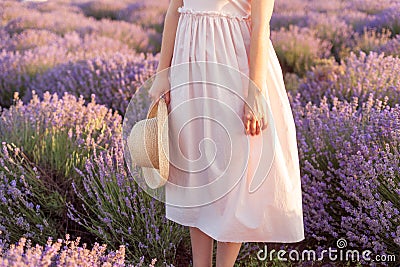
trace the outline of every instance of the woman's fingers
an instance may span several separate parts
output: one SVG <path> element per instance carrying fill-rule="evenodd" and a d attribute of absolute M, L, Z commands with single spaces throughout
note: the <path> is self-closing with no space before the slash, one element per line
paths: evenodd
<path fill-rule="evenodd" d="M 252 136 L 260 134 L 261 130 L 261 124 L 259 120 L 256 120 L 256 119 L 253 114 L 249 112 L 249 113 L 244 114 L 244 118 L 245 132 L 247 135 L 252 135 Z"/>
<path fill-rule="evenodd" d="M 256 122 L 256 134 L 255 132 L 256 135 L 260 134 L 260 130 L 261 132 L 260 127 L 260 122 L 258 119 Z"/>
<path fill-rule="evenodd" d="M 251 130 L 251 135 L 255 135 L 257 131 L 257 121 L 253 115 L 253 117 L 251 123 L 251 128 L 250 132 Z"/>
<path fill-rule="evenodd" d="M 261 112 L 257 118 L 249 107 L 245 106 L 244 108 L 243 119 L 245 130 L 245 134 L 254 136 L 259 134 L 268 127 L 268 121 L 267 116 L 262 113 Z"/>
<path fill-rule="evenodd" d="M 251 114 L 247 113 L 246 115 L 245 113 L 244 123 L 246 130 L 246 134 L 250 134 L 250 128 L 251 118 Z"/>

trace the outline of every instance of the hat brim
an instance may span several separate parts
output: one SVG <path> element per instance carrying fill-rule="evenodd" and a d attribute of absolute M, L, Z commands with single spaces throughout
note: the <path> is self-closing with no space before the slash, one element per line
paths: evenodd
<path fill-rule="evenodd" d="M 168 115 L 168 111 L 167 106 L 164 99 L 160 98 L 155 104 L 151 103 L 149 112 L 147 116 L 148 119 L 155 117 L 157 117 L 158 152 L 159 164 L 159 169 L 152 168 L 142 167 L 144 177 L 147 184 L 150 188 L 155 189 L 164 185 L 168 181 L 169 173 L 169 140 Z"/>

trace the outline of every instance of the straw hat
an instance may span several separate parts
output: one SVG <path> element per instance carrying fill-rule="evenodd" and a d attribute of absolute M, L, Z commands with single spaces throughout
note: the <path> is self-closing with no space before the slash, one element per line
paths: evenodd
<path fill-rule="evenodd" d="M 143 175 L 148 186 L 153 189 L 163 186 L 167 182 L 169 174 L 169 152 L 168 129 L 168 113 L 166 104 L 164 98 L 160 98 L 156 103 L 151 103 L 147 118 L 136 123 L 132 128 L 129 136 L 127 140 L 128 145 L 132 161 L 132 164 L 142 167 Z"/>

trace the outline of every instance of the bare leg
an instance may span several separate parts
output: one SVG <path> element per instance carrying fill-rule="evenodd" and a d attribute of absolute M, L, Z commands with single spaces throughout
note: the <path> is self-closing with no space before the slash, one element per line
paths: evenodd
<path fill-rule="evenodd" d="M 219 242 L 218 240 L 217 246 L 216 267 L 230 267 L 234 266 L 237 257 L 240 250 L 241 246 L 242 243 L 230 242 Z"/>
<path fill-rule="evenodd" d="M 190 231 L 191 241 L 193 260 L 193 267 L 212 267 L 213 245 L 214 240 L 199 229 L 195 227 L 189 227 Z"/>

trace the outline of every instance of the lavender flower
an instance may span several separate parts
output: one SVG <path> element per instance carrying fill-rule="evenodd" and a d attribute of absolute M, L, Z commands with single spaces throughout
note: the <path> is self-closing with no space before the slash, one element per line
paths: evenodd
<path fill-rule="evenodd" d="M 301 83 L 298 90 L 301 94 L 302 102 L 306 103 L 309 101 L 318 104 L 321 98 L 326 96 L 329 103 L 333 103 L 333 98 L 336 97 L 340 100 L 352 101 L 352 97 L 357 97 L 360 102 L 365 102 L 368 98 L 371 92 L 375 98 L 383 99 L 387 95 L 389 105 L 393 105 L 400 102 L 400 80 L 397 73 L 400 73 L 400 58 L 390 56 L 386 57 L 382 54 L 372 52 L 368 55 L 361 51 L 360 54 L 351 53 L 350 57 L 345 59 L 340 66 L 335 63 L 326 64 L 325 66 L 317 67 L 311 72 L 308 73 L 305 81 Z"/>
<path fill-rule="evenodd" d="M 3 253 L 0 252 L 0 266 L 19 266 L 23 267 L 40 266 L 46 267 L 55 266 L 83 266 L 87 267 L 104 266 L 114 266 L 118 267 L 127 266 L 127 267 L 142 266 L 143 262 L 139 262 L 137 265 L 131 264 L 125 264 L 125 247 L 121 246 L 115 251 L 111 251 L 106 254 L 106 245 L 100 245 L 97 243 L 90 249 L 86 248 L 86 243 L 79 247 L 80 238 L 78 238 L 74 241 L 70 241 L 67 234 L 65 240 L 59 239 L 54 243 L 50 238 L 44 247 L 38 244 L 32 246 L 29 239 L 24 238 L 20 238 L 16 245 L 11 245 L 9 249 Z M 153 264 L 158 260 L 154 258 L 151 263 Z"/>
<path fill-rule="evenodd" d="M 39 76 L 29 84 L 29 90 L 24 97 L 24 103 L 31 98 L 30 91 L 34 90 L 41 98 L 46 91 L 53 93 L 57 93 L 60 97 L 66 92 L 79 96 L 82 95 L 86 101 L 90 101 L 92 93 L 96 95 L 96 101 L 100 104 L 104 104 L 109 107 L 119 111 L 124 114 L 130 100 L 135 92 L 144 82 L 154 74 L 158 63 L 158 57 L 155 57 L 150 54 L 141 54 L 137 55 L 133 53 L 129 54 L 116 53 L 108 56 L 98 57 L 91 60 L 82 61 L 61 65 Z"/>

